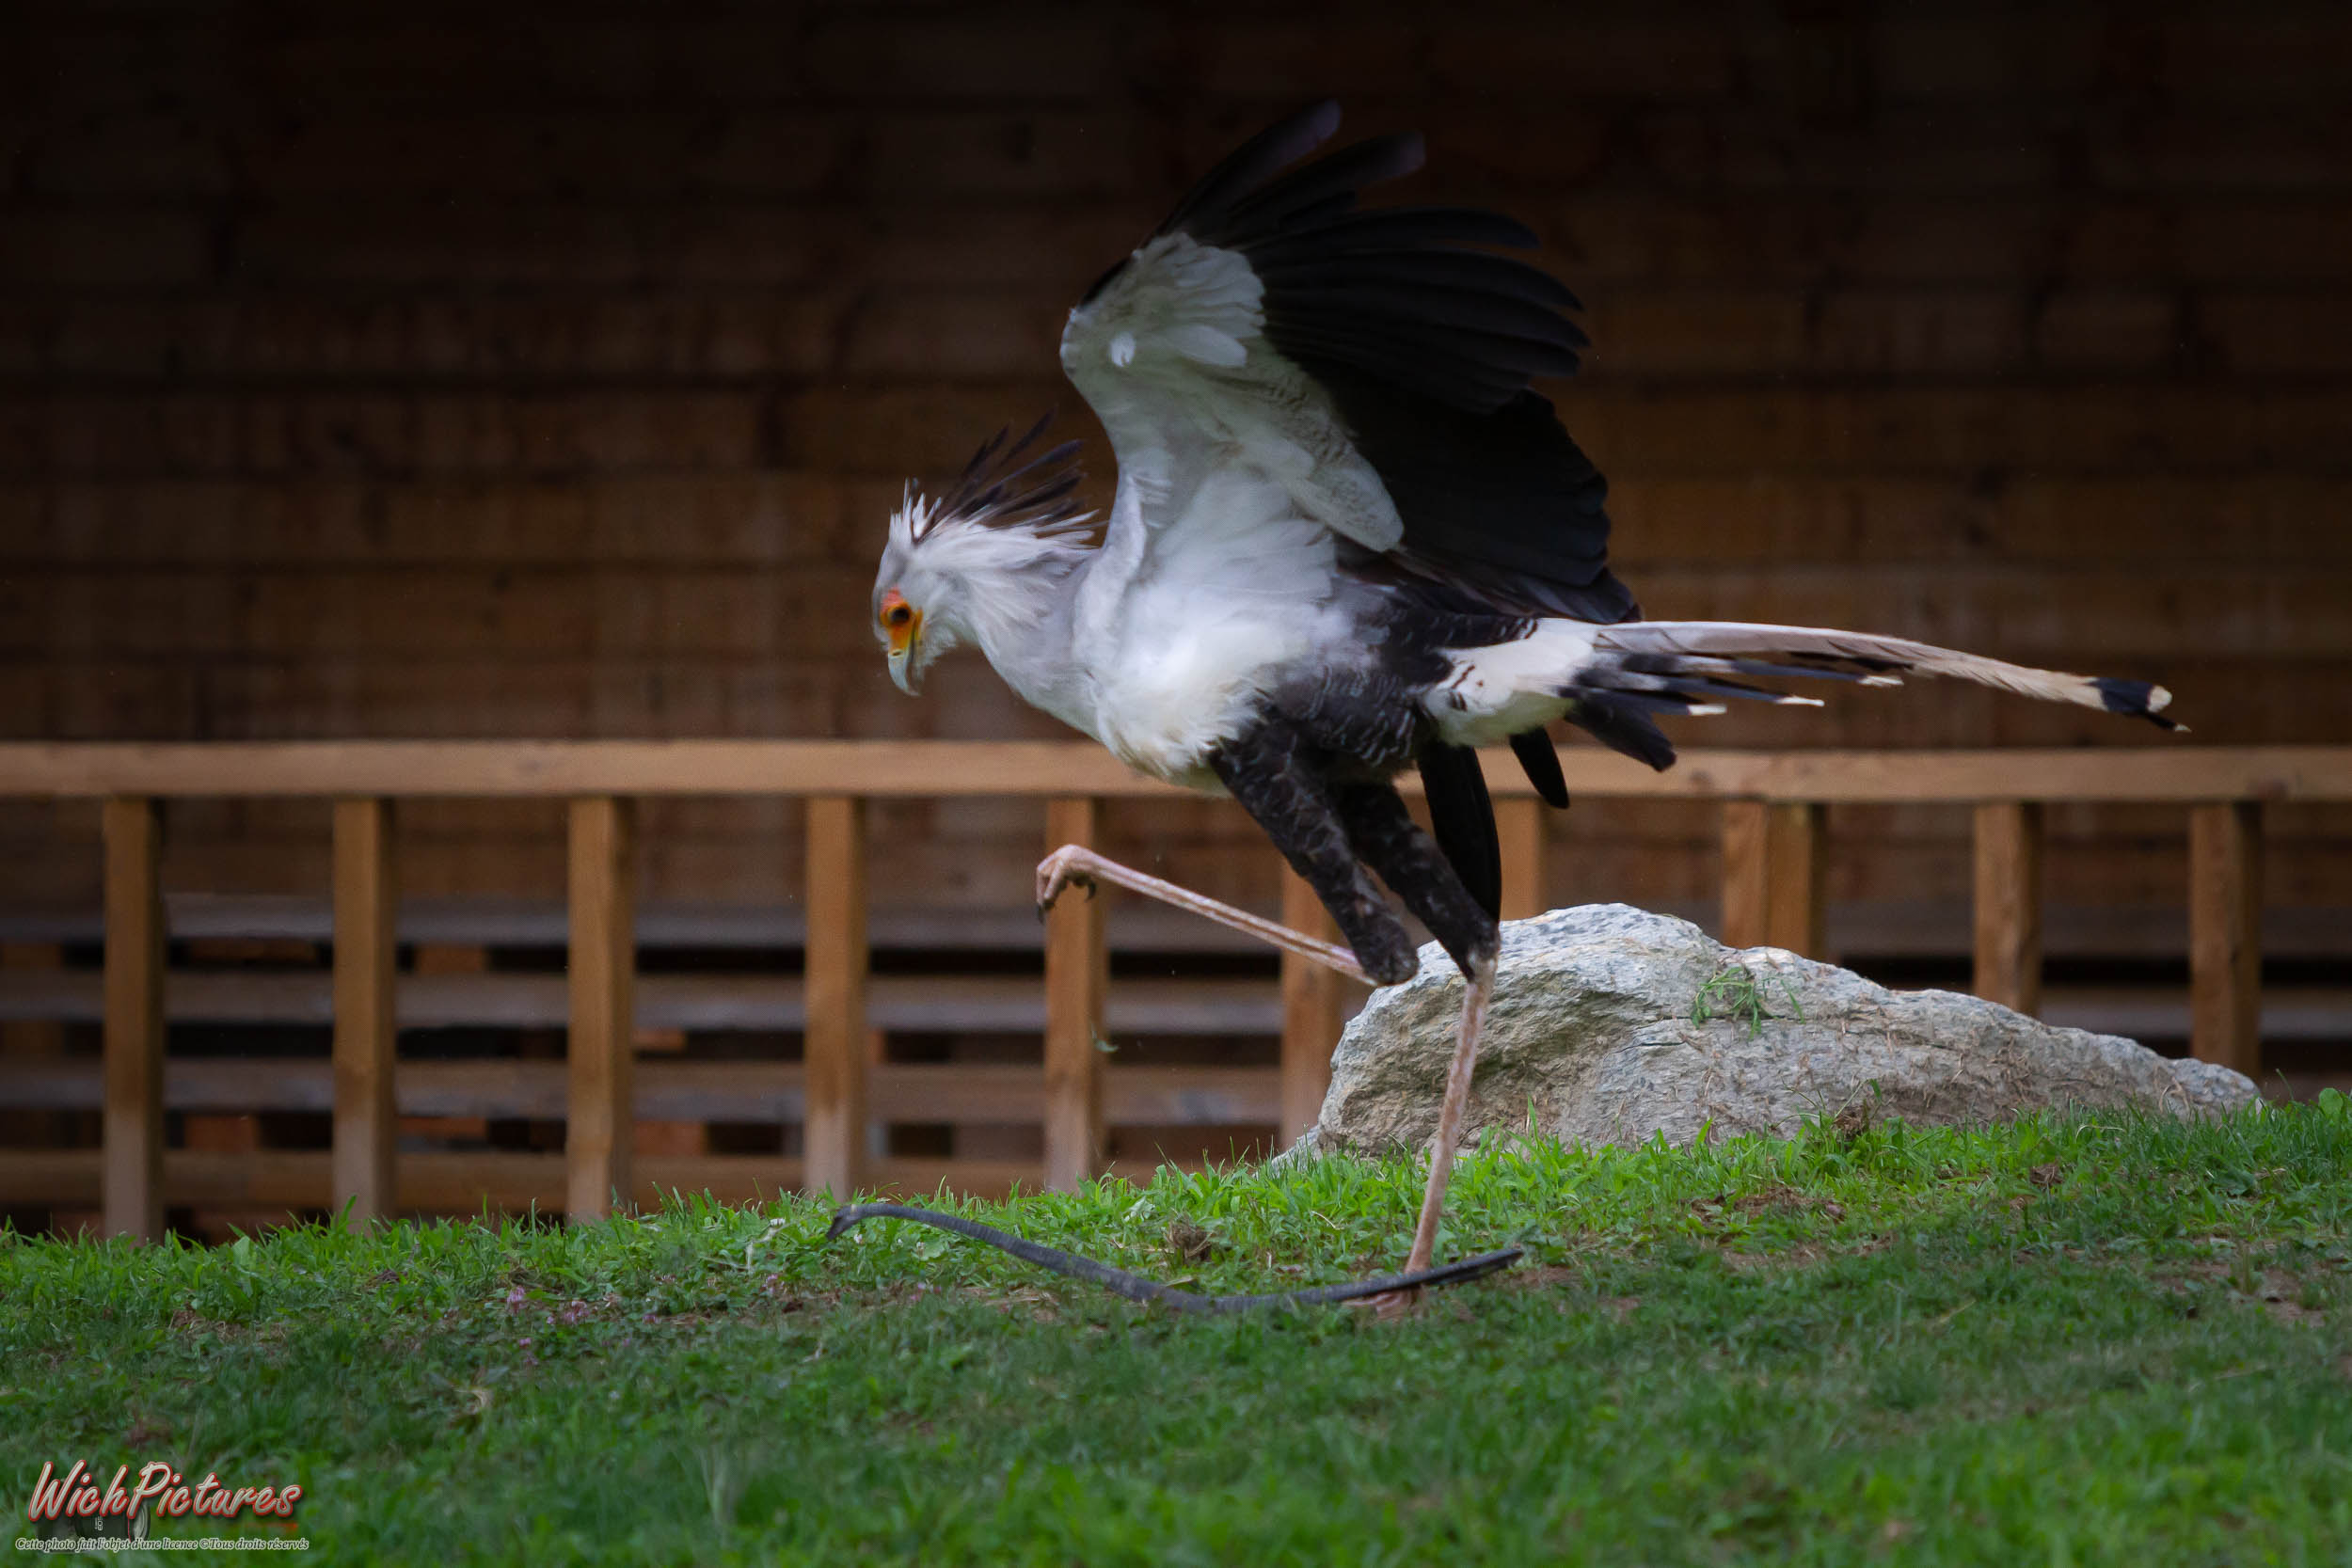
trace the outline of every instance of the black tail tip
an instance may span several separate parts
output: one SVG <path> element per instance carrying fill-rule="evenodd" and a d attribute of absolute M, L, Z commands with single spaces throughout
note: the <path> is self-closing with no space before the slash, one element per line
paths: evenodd
<path fill-rule="evenodd" d="M 2170 702 L 2170 694 L 2166 689 L 2146 681 L 2102 677 L 2092 680 L 2107 711 L 2124 716 L 2141 718 L 2168 731 L 2177 731 L 2185 728 L 2158 711 Z"/>

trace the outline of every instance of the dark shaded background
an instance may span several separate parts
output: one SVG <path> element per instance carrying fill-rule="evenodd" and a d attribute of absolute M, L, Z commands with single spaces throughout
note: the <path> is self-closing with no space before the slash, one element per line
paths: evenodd
<path fill-rule="evenodd" d="M 2171 685 L 2197 744 L 2351 739 L 2352 9 L 2334 4 L 1444 6 L 635 6 L 17 4 L 0 21 L 0 734 L 14 737 L 1052 735 L 976 661 L 941 670 L 921 704 L 889 689 L 865 624 L 872 559 L 902 478 L 954 467 L 982 435 L 1053 404 L 1092 432 L 1053 354 L 1066 305 L 1228 144 L 1311 94 L 1340 94 L 1352 131 L 1424 127 L 1433 167 L 1402 195 L 1494 203 L 1526 218 L 1591 309 L 1589 373 L 1555 389 L 1572 429 L 1613 476 L 1622 567 L 1651 612 L 1845 624 Z M 1682 725 L 1686 744 L 1923 746 L 2156 743 L 2154 731 L 1953 688 Z M 878 902 L 1017 903 L 1038 836 L 1034 806 L 894 806 L 879 821 Z M 797 886 L 797 813 L 785 802 L 676 802 L 647 813 L 648 897 L 777 899 Z M 1568 820 L 1554 896 L 1712 897 L 1713 816 L 1699 807 L 1585 802 Z M 562 876 L 553 812 L 453 802 L 411 813 L 403 875 L 415 892 L 553 893 Z M 325 889 L 325 806 L 219 804 L 175 810 L 171 884 L 219 891 Z M 2054 901 L 2178 904 L 2183 881 L 2179 812 L 2074 808 L 2055 814 Z M 1958 901 L 1967 887 L 1964 812 L 1839 811 L 1836 896 Z M 1131 807 L 1117 816 L 1120 847 L 1229 896 L 1272 897 L 1272 861 L 1221 808 Z M 0 805 L 9 900 L 94 899 L 94 813 Z M 2273 812 L 2272 902 L 2352 905 L 2352 822 L 2342 810 Z"/>

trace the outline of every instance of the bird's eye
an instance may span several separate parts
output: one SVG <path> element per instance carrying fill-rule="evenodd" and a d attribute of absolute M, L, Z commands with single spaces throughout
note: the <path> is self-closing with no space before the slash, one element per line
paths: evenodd
<path fill-rule="evenodd" d="M 881 618 L 882 625 L 891 629 L 902 628 L 912 621 L 913 612 L 910 607 L 901 600 L 889 605 L 882 610 Z"/>

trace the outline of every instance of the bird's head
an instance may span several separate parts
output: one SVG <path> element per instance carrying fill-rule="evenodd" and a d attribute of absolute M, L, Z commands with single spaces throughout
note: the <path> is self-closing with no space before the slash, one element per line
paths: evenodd
<path fill-rule="evenodd" d="M 1029 613 L 1022 600 L 1057 585 L 1084 552 L 1090 518 L 1073 498 L 1081 474 L 1070 461 L 1080 444 L 1073 440 L 1021 461 L 1050 421 L 1050 415 L 1008 447 L 1006 430 L 982 445 L 958 479 L 936 498 L 926 497 L 911 481 L 891 521 L 873 592 L 873 624 L 895 684 L 914 695 L 930 663 L 950 649 L 982 635 L 985 621 Z"/>

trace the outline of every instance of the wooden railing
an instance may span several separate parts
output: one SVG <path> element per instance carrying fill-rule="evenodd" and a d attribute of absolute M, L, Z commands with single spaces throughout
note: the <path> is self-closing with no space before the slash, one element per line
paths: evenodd
<path fill-rule="evenodd" d="M 921 1102 L 921 1069 L 868 1060 L 865 801 L 881 798 L 1018 795 L 1046 803 L 1040 847 L 1095 839 L 1102 800 L 1177 794 L 1078 743 L 686 741 L 0 745 L 0 797 L 93 798 L 104 802 L 103 1144 L 93 1173 L 107 1231 L 158 1235 L 167 1186 L 256 1203 L 331 1201 L 365 1217 L 406 1207 L 471 1208 L 496 1170 L 395 1160 L 397 1085 L 436 1069 L 395 1065 L 395 801 L 405 797 L 560 798 L 570 800 L 566 1139 L 560 1192 L 546 1186 L 541 1165 L 505 1173 L 499 1196 L 559 1201 L 573 1217 L 592 1217 L 653 1185 L 791 1186 L 840 1194 L 880 1180 L 929 1185 L 944 1163 L 867 1159 L 868 1117 Z M 2175 748 L 2131 750 L 1766 753 L 1695 752 L 1664 775 L 1591 748 L 1560 753 L 1571 793 L 1601 797 L 1706 799 L 1724 802 L 1724 940 L 1822 952 L 1824 809 L 1836 803 L 1953 802 L 1975 806 L 1977 990 L 2029 1011 L 2040 995 L 2042 802 L 2173 802 L 2188 807 L 2194 1053 L 2252 1072 L 2258 1067 L 2261 807 L 2271 800 L 2352 800 L 2352 748 Z M 302 1154 L 249 1155 L 231 1172 L 165 1153 L 165 935 L 160 874 L 163 802 L 191 797 L 333 799 L 335 802 L 331 1190 Z M 749 1102 L 775 1109 L 796 1085 L 805 1150 L 797 1162 L 740 1156 L 632 1164 L 629 1129 L 643 1103 L 633 1081 L 632 802 L 644 797 L 801 796 L 807 801 L 804 1063 L 710 1065 Z M 1067 1189 L 1102 1168 L 1106 1090 L 1101 1034 L 1107 957 L 1100 903 L 1072 898 L 1051 915 L 1046 942 L 1042 1093 L 961 1068 L 957 1087 L 1041 1105 L 1046 1184 Z M 1284 958 L 1279 1118 L 1285 1135 L 1312 1121 L 1326 1086 L 1341 994 L 1326 972 Z M 1506 918 L 1540 908 L 1540 809 L 1505 753 L 1487 760 L 1504 848 Z M 84 1180 L 74 1151 L 7 1155 L 0 1184 L 14 1198 Z M 1323 930 L 1324 915 L 1302 882 L 1287 879 L 1285 919 Z"/>

